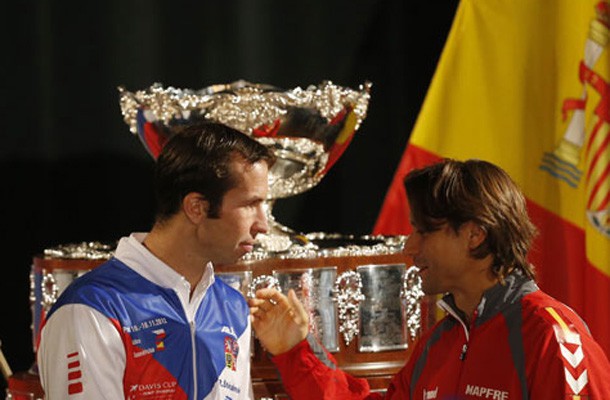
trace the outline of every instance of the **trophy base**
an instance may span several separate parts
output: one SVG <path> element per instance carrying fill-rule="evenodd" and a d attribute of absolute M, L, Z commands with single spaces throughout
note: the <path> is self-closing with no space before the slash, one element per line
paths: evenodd
<path fill-rule="evenodd" d="M 274 258 L 283 259 L 295 259 L 329 257 L 364 256 L 401 253 L 406 241 L 406 235 L 390 236 L 372 235 L 358 236 L 317 232 L 305 234 L 289 233 L 275 230 L 270 233 L 257 235 L 257 244 L 253 252 L 247 254 L 240 260 L 246 262 L 257 261 Z"/>

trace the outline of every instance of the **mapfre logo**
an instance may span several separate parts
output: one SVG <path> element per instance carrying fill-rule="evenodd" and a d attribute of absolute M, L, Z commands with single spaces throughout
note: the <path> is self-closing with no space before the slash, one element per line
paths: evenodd
<path fill-rule="evenodd" d="M 475 385 L 467 385 L 465 392 L 466 395 L 473 396 L 479 398 L 493 400 L 509 400 L 509 392 L 491 388 L 477 386 Z"/>

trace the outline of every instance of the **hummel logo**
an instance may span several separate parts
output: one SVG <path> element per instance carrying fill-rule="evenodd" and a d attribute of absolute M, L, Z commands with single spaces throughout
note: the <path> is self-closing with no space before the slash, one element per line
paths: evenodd
<path fill-rule="evenodd" d="M 429 400 L 436 399 L 438 394 L 438 387 L 437 387 L 433 390 L 423 390 L 423 400 Z"/>

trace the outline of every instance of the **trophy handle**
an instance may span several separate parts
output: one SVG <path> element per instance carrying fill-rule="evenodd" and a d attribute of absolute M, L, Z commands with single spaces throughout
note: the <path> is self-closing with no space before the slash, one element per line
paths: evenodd
<path fill-rule="evenodd" d="M 264 201 L 263 206 L 269 227 L 269 234 L 280 234 L 297 235 L 297 232 L 278 222 L 275 218 L 272 213 L 274 204 L 276 199 L 268 199 Z"/>

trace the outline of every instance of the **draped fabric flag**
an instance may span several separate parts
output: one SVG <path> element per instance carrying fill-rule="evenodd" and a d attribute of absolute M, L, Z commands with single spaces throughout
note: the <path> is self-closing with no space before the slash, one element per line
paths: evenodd
<path fill-rule="evenodd" d="M 530 253 L 530 261 L 536 266 L 539 284 L 543 290 L 574 308 L 583 318 L 606 352 L 610 354 L 610 50 L 610 0 L 462 0 L 458 7 L 450 32 L 427 95 L 373 231 L 377 234 L 409 234 L 408 207 L 402 181 L 407 172 L 445 157 L 463 160 L 473 158 L 488 160 L 504 168 L 522 188 L 527 198 L 529 213 L 540 232 Z"/>

